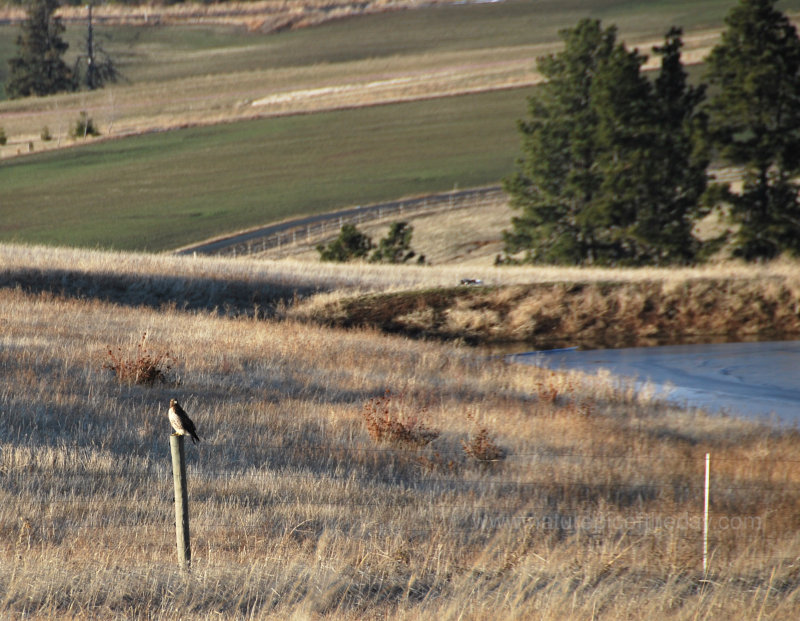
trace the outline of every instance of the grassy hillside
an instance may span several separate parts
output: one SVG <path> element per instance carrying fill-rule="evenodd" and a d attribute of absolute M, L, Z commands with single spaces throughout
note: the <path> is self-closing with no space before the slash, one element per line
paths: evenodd
<path fill-rule="evenodd" d="M 625 334 L 696 325 L 773 327 L 797 325 L 800 291 L 796 263 L 708 266 L 683 270 L 543 268 L 444 265 L 449 254 L 468 250 L 427 237 L 439 252 L 436 266 L 324 265 L 312 262 L 203 258 L 0 244 L 0 617 L 43 619 L 445 619 L 797 619 L 799 614 L 800 436 L 797 430 L 675 407 L 608 375 L 567 374 L 514 364 L 459 346 L 384 334 L 371 317 L 390 310 L 407 325 L 459 331 L 456 339 L 507 328 L 534 337 L 543 327 L 573 333 L 579 326 Z M 518 149 L 514 121 L 525 107 L 522 92 L 502 92 L 185 129 L 0 160 L 0 237 L 76 245 L 161 249 L 256 222 L 421 191 L 477 184 L 506 174 Z M 399 67 L 406 78 L 423 62 L 432 75 L 485 53 L 463 50 L 270 70 L 139 83 L 100 93 L 0 104 L 0 124 L 16 123 L 10 149 L 22 148 L 44 123 L 73 118 L 82 106 L 103 117 L 103 128 L 171 126 L 181 122 L 231 118 L 231 101 L 273 93 L 255 85 L 269 74 L 290 90 L 390 77 Z M 177 572 L 166 409 L 178 397 L 196 423 L 202 443 L 187 446 L 193 565 L 188 576 Z M 597 10 L 686 11 L 697 15 L 716 3 L 596 2 Z M 209 39 L 181 30 L 186 53 L 169 68 L 176 77 L 207 55 Z M 712 456 L 708 571 L 702 570 L 703 465 Z M 480 4 L 468 10 L 575 9 L 581 2 Z M 218 29 L 215 63 L 249 56 Z M 163 381 L 139 385 L 123 372 L 154 367 Z M 488 288 L 453 288 L 463 276 L 482 279 Z"/>
<path fill-rule="evenodd" d="M 340 206 L 391 199 L 403 195 L 493 183 L 511 170 L 519 146 L 514 120 L 524 114 L 524 93 L 502 92 L 311 115 L 260 120 L 148 135 L 11 160 L 0 165 L 0 184 L 3 188 L 4 221 L 0 239 L 127 249 L 163 250 L 225 232 L 294 215 L 323 212 Z"/>
<path fill-rule="evenodd" d="M 461 348 L 380 335 L 372 330 L 334 330 L 293 322 L 234 317 L 174 305 L 133 306 L 101 299 L 103 293 L 136 296 L 136 287 L 113 287 L 114 273 L 139 282 L 139 300 L 161 284 L 177 302 L 203 288 L 207 297 L 287 281 L 286 264 L 1 247 L 5 275 L 27 273 L 28 286 L 0 287 L 0 413 L 0 616 L 84 619 L 329 618 L 442 619 L 797 618 L 800 602 L 798 575 L 798 432 L 668 406 L 609 377 L 558 373 L 486 358 Z M 177 397 L 194 419 L 203 442 L 187 446 L 193 569 L 187 577 L 176 570 L 166 406 Z M 136 367 L 163 356 L 165 381 L 148 386 L 123 381 L 111 368 L 116 358 Z M 704 453 L 712 453 L 710 570 L 701 570 Z M 423 277 L 425 270 L 380 270 L 331 267 L 342 283 L 346 274 Z M 105 278 L 102 289 L 71 296 L 82 277 L 84 285 Z M 580 280 L 604 278 L 599 269 L 562 272 Z M 558 277 L 548 270 L 525 268 L 527 280 Z M 626 279 L 660 278 L 631 269 Z M 49 277 L 66 295 L 41 287 Z M 686 270 L 683 278 L 699 278 L 705 270 Z M 306 275 L 324 282 L 318 269 Z"/>

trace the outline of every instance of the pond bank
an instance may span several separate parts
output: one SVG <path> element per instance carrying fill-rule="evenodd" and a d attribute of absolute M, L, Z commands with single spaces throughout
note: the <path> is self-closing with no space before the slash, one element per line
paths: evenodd
<path fill-rule="evenodd" d="M 587 349 L 631 347 L 670 344 L 765 340 L 786 340 L 800 337 L 800 286 L 792 280 L 781 278 L 755 279 L 704 279 L 681 282 L 596 282 L 543 283 L 502 287 L 462 287 L 370 295 L 340 299 L 299 313 L 307 319 L 338 327 L 371 327 L 389 333 L 399 333 L 414 337 L 457 341 L 478 345 L 516 344 L 535 349 L 578 345 Z"/>

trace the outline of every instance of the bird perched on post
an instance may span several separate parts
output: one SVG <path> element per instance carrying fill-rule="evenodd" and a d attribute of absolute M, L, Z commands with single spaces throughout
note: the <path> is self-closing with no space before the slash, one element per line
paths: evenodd
<path fill-rule="evenodd" d="M 180 405 L 176 399 L 171 399 L 168 417 L 172 427 L 175 431 L 175 435 L 184 435 L 188 434 L 192 439 L 193 443 L 197 443 L 201 439 L 197 436 L 195 425 Z"/>

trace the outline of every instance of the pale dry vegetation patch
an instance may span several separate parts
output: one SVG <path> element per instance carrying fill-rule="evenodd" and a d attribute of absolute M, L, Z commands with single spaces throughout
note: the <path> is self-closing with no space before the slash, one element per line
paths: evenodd
<path fill-rule="evenodd" d="M 525 342 L 537 346 L 561 343 L 607 346 L 765 338 L 793 338 L 800 334 L 800 277 L 796 261 L 784 260 L 758 265 L 723 263 L 687 268 L 612 269 L 608 268 L 383 265 L 366 263 L 341 264 L 282 260 L 211 258 L 63 249 L 0 244 L 0 286 L 80 298 L 99 299 L 128 306 L 211 311 L 225 316 L 276 317 L 343 327 L 369 326 L 379 330 L 478 342 Z M 481 287 L 459 287 L 464 277 L 481 280 Z"/>
<path fill-rule="evenodd" d="M 688 282 L 704 280 L 713 281 L 783 281 L 800 291 L 796 261 L 782 261 L 759 265 L 736 263 L 711 264 L 690 268 L 630 268 L 626 269 L 528 266 L 498 268 L 490 265 L 464 267 L 450 264 L 428 266 L 357 263 L 342 264 L 287 260 L 276 261 L 253 258 L 239 259 L 78 249 L 16 244 L 0 244 L 0 285 L 48 288 L 68 294 L 74 289 L 86 297 L 109 289 L 110 282 L 102 282 L 101 278 L 136 279 L 138 285 L 128 298 L 114 300 L 133 304 L 136 295 L 146 297 L 149 289 L 167 298 L 183 293 L 188 297 L 216 288 L 228 288 L 229 294 L 239 282 L 253 286 L 295 289 L 301 292 L 317 290 L 324 292 L 342 291 L 344 296 L 353 291 L 395 291 L 455 286 L 465 277 L 478 279 L 489 288 L 536 283 L 659 282 L 668 290 L 677 291 Z"/>
<path fill-rule="evenodd" d="M 797 433 L 666 406 L 609 377 L 558 373 L 477 355 L 468 349 L 383 335 L 371 330 L 338 331 L 312 325 L 168 307 L 156 309 L 3 285 L 0 302 L 0 615 L 39 617 L 209 618 L 359 617 L 376 613 L 388 618 L 668 617 L 712 616 L 795 618 L 799 608 L 797 518 L 800 498 Z M 194 420 L 204 442 L 188 450 L 194 568 L 185 579 L 176 569 L 166 407 L 177 397 Z M 175 382 L 146 385 L 119 382 L 104 366 L 109 347 L 133 352 L 146 331 L 148 349 L 173 354 Z M 420 443 L 375 442 L 363 417 L 371 402 L 411 432 L 436 431 Z M 700 568 L 703 454 L 713 454 L 711 572 L 703 577 Z M 257 270 L 253 264 L 158 257 L 152 262 L 192 281 L 196 272 Z M 106 273 L 144 267 L 144 257 L 122 255 L 102 261 Z M 75 253 L 75 270 L 99 260 L 98 253 Z M 386 391 L 403 397 L 381 408 Z M 733 529 L 722 518 L 748 518 Z"/>
<path fill-rule="evenodd" d="M 774 340 L 797 338 L 800 333 L 800 303 L 796 274 L 782 274 L 780 266 L 769 276 L 750 278 L 755 273 L 748 268 L 733 277 L 712 278 L 695 277 L 703 272 L 682 271 L 685 279 L 681 284 L 659 278 L 658 272 L 649 272 L 652 281 L 621 272 L 611 281 L 595 280 L 596 271 L 586 269 L 587 280 L 549 281 L 545 269 L 527 285 L 460 287 L 456 286 L 354 296 L 352 292 L 309 299 L 288 310 L 287 315 L 337 326 L 374 326 L 384 331 L 444 339 L 461 339 L 471 343 L 504 342 L 523 342 L 534 348 L 581 344 L 589 348 L 728 341 L 756 338 Z"/>
<path fill-rule="evenodd" d="M 384 239 L 394 221 L 404 221 L 413 227 L 411 246 L 418 256 L 424 256 L 428 266 L 458 266 L 468 277 L 470 269 L 493 266 L 496 255 L 502 254 L 504 246 L 502 232 L 508 229 L 513 213 L 506 198 L 491 203 L 482 202 L 474 206 L 467 205 L 459 208 L 419 214 L 394 214 L 381 220 L 356 225 L 359 230 L 374 240 Z M 266 259 L 290 259 L 294 261 L 319 262 L 319 254 L 315 247 L 320 243 L 330 243 L 338 234 L 338 230 L 331 235 L 315 239 L 309 244 L 301 243 L 274 248 L 255 254 L 253 258 Z"/>

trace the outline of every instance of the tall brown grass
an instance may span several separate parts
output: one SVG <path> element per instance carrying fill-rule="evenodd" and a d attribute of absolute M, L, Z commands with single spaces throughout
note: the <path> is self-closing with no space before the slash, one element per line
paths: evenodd
<path fill-rule="evenodd" d="M 454 346 L 386 336 L 372 330 L 342 330 L 170 305 L 158 307 L 69 295 L 69 277 L 62 292 L 13 285 L 8 274 L 40 271 L 43 277 L 58 264 L 106 278 L 131 270 L 152 287 L 164 275 L 219 284 L 248 275 L 260 287 L 275 264 L 134 256 L 5 247 L 0 310 L 0 616 L 38 618 L 386 618 L 390 619 L 669 618 L 796 618 L 800 608 L 798 521 L 800 445 L 796 431 L 670 407 L 608 377 L 572 375 L 510 364 Z M 193 570 L 183 578 L 176 565 L 166 410 L 171 396 L 180 399 L 206 441 L 188 452 Z M 421 449 L 375 443 L 363 421 L 363 406 L 388 390 L 401 395 L 407 412 L 425 412 L 425 423 L 441 434 Z M 152 351 L 168 351 L 175 357 L 175 382 L 148 386 L 120 383 L 104 368 L 108 347 L 133 350 L 145 331 Z M 712 453 L 710 570 L 701 572 L 702 456 Z M 481 428 L 506 458 L 487 469 L 464 452 Z"/>
<path fill-rule="evenodd" d="M 368 264 L 335 264 L 312 261 L 202 258 L 76 250 L 0 244 L 0 285 L 32 292 L 46 292 L 78 298 L 94 298 L 128 306 L 172 307 L 184 310 L 202 310 L 230 316 L 281 317 L 339 326 L 369 326 L 389 331 L 479 342 L 524 342 L 538 346 L 564 342 L 608 346 L 728 340 L 796 338 L 800 331 L 800 277 L 796 261 L 785 260 L 755 266 L 731 262 L 676 269 L 620 269 L 549 267 L 503 267 L 449 264 L 430 266 L 397 266 Z M 481 279 L 483 287 L 457 287 L 463 277 Z"/>

